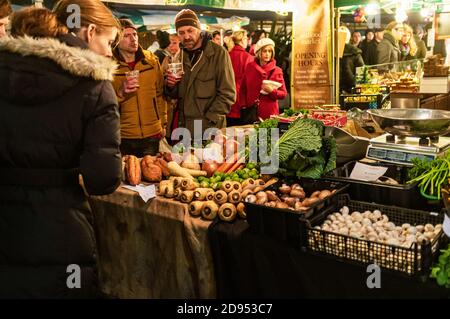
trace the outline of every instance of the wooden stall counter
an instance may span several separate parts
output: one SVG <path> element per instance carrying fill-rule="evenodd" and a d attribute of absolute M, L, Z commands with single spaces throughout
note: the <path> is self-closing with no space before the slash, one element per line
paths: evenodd
<path fill-rule="evenodd" d="M 99 268 L 101 289 L 106 295 L 117 298 L 216 298 L 216 289 L 212 256 L 207 234 L 211 222 L 189 216 L 187 205 L 171 200 L 159 197 L 152 199 L 146 203 L 133 191 L 120 187 L 115 193 L 105 196 L 94 196 L 89 199 L 94 215 L 95 230 L 99 254 Z"/>

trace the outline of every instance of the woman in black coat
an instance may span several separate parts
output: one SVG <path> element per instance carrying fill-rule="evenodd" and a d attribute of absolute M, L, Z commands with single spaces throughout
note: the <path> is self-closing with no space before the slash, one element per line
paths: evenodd
<path fill-rule="evenodd" d="M 93 216 L 83 190 L 79 182 L 79 174 L 83 177 L 85 189 L 90 195 L 111 194 L 120 184 L 121 177 L 120 134 L 118 106 L 111 82 L 115 65 L 113 61 L 90 50 L 107 51 L 99 34 L 86 40 L 69 33 L 57 39 L 51 38 L 9 37 L 0 39 L 0 285 L 0 298 L 45 298 L 92 297 L 97 294 L 96 255 L 96 245 L 92 223 Z M 108 36 L 114 40 L 117 30 L 113 30 Z"/>

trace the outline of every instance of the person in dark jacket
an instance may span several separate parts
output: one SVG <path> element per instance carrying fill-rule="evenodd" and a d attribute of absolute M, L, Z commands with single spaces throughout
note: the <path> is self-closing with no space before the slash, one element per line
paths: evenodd
<path fill-rule="evenodd" d="M 340 88 L 348 93 L 350 93 L 352 89 L 356 84 L 356 68 L 359 67 L 364 66 L 364 62 L 362 58 L 362 50 L 348 43 L 346 43 L 344 48 L 344 52 L 340 62 Z"/>
<path fill-rule="evenodd" d="M 166 92 L 169 97 L 179 100 L 179 111 L 175 116 L 174 126 L 186 128 L 192 136 L 197 138 L 210 128 L 216 128 L 220 129 L 226 127 L 226 117 L 235 101 L 236 92 L 234 75 L 230 57 L 224 47 L 219 46 L 210 40 L 205 33 L 201 31 L 200 21 L 195 13 L 188 9 L 182 9 L 175 18 L 175 25 L 183 47 L 181 51 L 181 61 L 183 61 L 183 75 L 179 76 L 168 71 L 166 77 Z"/>
<path fill-rule="evenodd" d="M 404 29 L 403 24 L 393 21 L 387 25 L 384 33 L 383 40 L 379 44 L 377 48 L 377 53 L 378 57 L 377 64 L 395 63 L 399 61 L 400 55 L 399 42 L 403 35 Z M 380 70 L 388 70 L 393 66 L 389 66 L 380 67 Z"/>
<path fill-rule="evenodd" d="M 417 46 L 417 50 L 416 57 L 418 59 L 423 59 L 425 58 L 427 53 L 427 49 L 426 44 L 423 39 L 424 35 L 424 31 L 422 26 L 421 25 L 417 25 L 414 29 L 414 40 Z"/>
<path fill-rule="evenodd" d="M 366 59 L 370 45 L 370 44 L 374 39 L 374 30 L 372 29 L 367 29 L 364 40 L 360 42 L 360 48 L 362 51 L 362 56 L 364 61 Z"/>
<path fill-rule="evenodd" d="M 110 11 L 99 0 L 81 0 L 76 2 L 81 8 L 81 27 L 72 33 L 60 34 L 54 39 L 50 33 L 44 38 L 20 37 L 16 38 L 6 37 L 0 40 L 0 164 L 0 298 L 83 298 L 99 296 L 96 271 L 96 245 L 93 228 L 93 217 L 85 194 L 100 195 L 112 193 L 120 184 L 122 167 L 119 149 L 120 137 L 120 127 L 117 101 L 111 83 L 116 65 L 112 60 L 96 53 L 111 55 L 110 43 L 114 42 L 118 26 Z M 60 21 L 66 21 L 64 16 L 71 1 L 62 1 L 54 11 Z M 34 37 L 33 31 L 24 33 Z M 80 175 L 84 185 L 84 191 L 80 183 Z"/>
<path fill-rule="evenodd" d="M 166 49 L 170 44 L 170 40 L 169 33 L 165 31 L 162 31 L 158 30 L 157 33 L 157 40 L 159 44 L 159 49 L 157 49 L 154 53 L 158 58 L 160 64 L 162 64 L 164 60 L 168 55 Z"/>
<path fill-rule="evenodd" d="M 363 53 L 363 59 L 365 64 L 368 65 L 374 65 L 378 63 L 378 54 L 377 49 L 379 44 L 383 39 L 384 34 L 384 30 L 379 28 L 374 30 L 374 39 L 367 44 L 366 49 Z"/>

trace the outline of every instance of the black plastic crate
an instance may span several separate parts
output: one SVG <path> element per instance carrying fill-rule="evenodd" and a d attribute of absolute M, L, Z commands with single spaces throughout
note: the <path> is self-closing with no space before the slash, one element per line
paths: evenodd
<path fill-rule="evenodd" d="M 368 182 L 349 178 L 352 171 L 357 161 L 352 161 L 332 171 L 325 179 L 330 180 L 347 183 L 349 184 L 348 192 L 353 199 L 369 202 L 374 202 L 386 205 L 391 205 L 408 208 L 428 210 L 431 209 L 438 211 L 442 208 L 442 202 L 431 203 L 421 195 L 419 189 L 416 187 L 417 183 L 411 184 L 407 184 L 408 178 L 408 167 L 404 166 L 387 163 L 363 163 L 367 165 L 388 167 L 388 169 L 384 176 L 394 179 L 400 184 L 394 185 L 376 182 Z"/>
<path fill-rule="evenodd" d="M 307 196 L 311 195 L 315 191 L 329 189 L 329 190 L 336 189 L 335 193 L 312 205 L 308 211 L 301 212 L 285 209 L 274 208 L 262 205 L 258 205 L 250 203 L 245 203 L 246 207 L 247 221 L 252 232 L 270 237 L 277 240 L 283 241 L 295 246 L 304 245 L 306 238 L 306 234 L 305 221 L 336 201 L 337 201 L 337 195 L 346 191 L 348 185 L 339 182 L 308 179 L 304 179 L 297 181 L 303 188 Z M 277 191 L 282 182 L 279 182 L 268 189 Z"/>
<path fill-rule="evenodd" d="M 442 229 L 432 241 L 426 241 L 421 244 L 415 243 L 408 247 L 387 244 L 368 240 L 316 228 L 323 224 L 329 215 L 339 211 L 344 206 L 349 207 L 350 213 L 357 211 L 361 212 L 378 210 L 397 226 L 407 223 L 412 226 L 430 224 L 442 224 L 444 217 L 444 210 L 439 213 L 376 204 L 352 200 L 348 194 L 340 194 L 330 207 L 310 219 L 307 228 L 307 243 L 306 248 L 308 252 L 331 257 L 334 259 L 366 266 L 370 264 L 376 264 L 385 270 L 408 276 L 413 276 L 423 281 L 428 278 L 432 264 L 440 253 L 439 248 L 447 241 Z"/>

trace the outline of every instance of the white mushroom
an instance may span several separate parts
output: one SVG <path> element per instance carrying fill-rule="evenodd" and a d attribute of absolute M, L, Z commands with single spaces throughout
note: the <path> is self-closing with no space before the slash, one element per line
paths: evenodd
<path fill-rule="evenodd" d="M 374 217 L 375 215 L 377 219 L 381 218 L 382 216 L 382 215 L 381 211 L 377 210 L 375 210 L 373 211 Z"/>
<path fill-rule="evenodd" d="M 375 232 L 375 229 L 370 225 L 365 225 L 364 228 L 365 226 L 365 231 L 366 233 Z"/>
<path fill-rule="evenodd" d="M 394 238 L 388 238 L 386 241 L 385 239 L 386 243 L 386 244 L 391 245 L 399 246 L 399 242 L 398 239 Z"/>
<path fill-rule="evenodd" d="M 340 234 L 344 235 L 348 235 L 349 231 L 350 230 L 346 227 L 343 227 L 339 229 L 338 232 Z"/>
<path fill-rule="evenodd" d="M 426 233 L 427 232 L 433 232 L 434 230 L 434 226 L 431 224 L 426 224 L 424 229 Z"/>
<path fill-rule="evenodd" d="M 376 229 L 375 230 L 378 234 L 382 233 L 386 232 L 385 231 L 384 227 L 378 226 L 374 228 Z"/>
<path fill-rule="evenodd" d="M 343 206 L 340 210 L 340 211 L 342 214 L 343 215 L 348 215 L 350 211 L 348 207 L 347 206 Z"/>
<path fill-rule="evenodd" d="M 349 234 L 349 236 L 356 238 L 362 238 L 362 234 L 360 232 L 354 231 L 350 231 Z"/>
<path fill-rule="evenodd" d="M 360 215 L 364 216 L 362 217 L 365 218 L 369 218 L 371 213 L 370 211 L 366 211 Z"/>
<path fill-rule="evenodd" d="M 417 225 L 416 228 L 417 232 L 423 233 L 424 232 L 424 228 L 426 228 L 422 225 Z"/>
<path fill-rule="evenodd" d="M 432 231 L 428 231 L 424 233 L 424 236 L 431 241 L 435 236 L 434 232 Z"/>
<path fill-rule="evenodd" d="M 355 212 L 351 214 L 352 220 L 355 222 L 361 222 L 363 218 L 361 214 L 359 212 Z"/>
<path fill-rule="evenodd" d="M 381 220 L 379 220 L 373 224 L 376 226 L 382 227 L 385 223 Z"/>
<path fill-rule="evenodd" d="M 369 218 L 364 218 L 361 223 L 363 224 L 361 225 L 367 226 L 371 226 L 372 224 L 372 223 Z"/>
<path fill-rule="evenodd" d="M 385 224 L 384 227 L 386 230 L 391 231 L 395 230 L 396 227 L 394 223 L 390 222 L 389 222 Z"/>
<path fill-rule="evenodd" d="M 403 225 L 402 223 L 402 229 L 405 230 L 406 230 L 412 226 L 408 223 L 404 223 Z"/>
<path fill-rule="evenodd" d="M 389 235 L 387 233 L 383 232 L 378 234 L 378 238 L 382 241 L 385 241 L 389 239 Z"/>
<path fill-rule="evenodd" d="M 417 231 L 416 227 L 412 226 L 407 229 L 407 234 L 411 234 L 414 235 L 418 232 Z"/>
<path fill-rule="evenodd" d="M 367 238 L 375 238 L 377 239 L 378 238 L 378 234 L 377 233 L 372 231 L 373 232 L 368 232 L 367 234 Z M 370 240 L 372 239 L 368 239 Z"/>
<path fill-rule="evenodd" d="M 416 242 L 420 244 L 421 244 L 425 241 L 428 241 L 427 237 L 425 237 L 425 236 L 421 234 L 416 237 Z"/>
<path fill-rule="evenodd" d="M 385 223 L 389 222 L 389 219 L 387 215 L 382 215 L 382 219 L 381 220 Z"/>
<path fill-rule="evenodd" d="M 336 221 L 337 220 L 336 216 L 332 215 L 330 215 L 329 218 L 331 221 Z"/>

